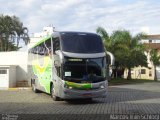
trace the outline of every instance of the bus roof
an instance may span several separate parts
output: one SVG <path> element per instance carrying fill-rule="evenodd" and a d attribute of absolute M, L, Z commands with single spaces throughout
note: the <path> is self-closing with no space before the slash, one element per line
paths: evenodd
<path fill-rule="evenodd" d="M 50 35 L 46 36 L 45 38 L 43 38 L 33 46 L 30 48 L 33 48 L 45 41 L 49 39 L 49 37 L 50 39 L 52 35 Z"/>
<path fill-rule="evenodd" d="M 67 33 L 80 34 L 84 34 L 97 35 L 96 33 L 84 32 L 72 31 L 62 31 L 58 32 L 60 34 Z M 53 32 L 53 34 L 54 34 L 54 33 Z"/>
<path fill-rule="evenodd" d="M 68 33 L 77 34 L 84 34 L 97 35 L 96 33 L 85 32 L 71 31 L 55 31 L 53 34 L 49 35 L 44 38 L 43 38 L 33 46 L 30 48 L 33 48 L 45 41 L 52 37 L 52 36 L 55 37 L 53 36 L 57 37 L 61 35 L 62 34 Z"/>

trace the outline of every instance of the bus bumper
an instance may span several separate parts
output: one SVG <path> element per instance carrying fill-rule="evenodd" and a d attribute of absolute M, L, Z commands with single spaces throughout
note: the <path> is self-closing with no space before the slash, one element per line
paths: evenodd
<path fill-rule="evenodd" d="M 61 98 L 66 99 L 73 99 L 82 98 L 83 99 L 88 98 L 92 98 L 105 97 L 107 93 L 107 88 L 99 89 L 85 90 L 70 89 L 64 88 L 64 90 L 62 91 L 64 91 L 62 96 L 61 97 Z"/>

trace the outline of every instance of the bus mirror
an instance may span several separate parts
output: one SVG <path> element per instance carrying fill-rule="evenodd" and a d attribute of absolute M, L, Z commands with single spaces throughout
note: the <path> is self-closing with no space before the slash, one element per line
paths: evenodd
<path fill-rule="evenodd" d="M 59 55 L 59 52 L 61 51 L 57 50 L 56 49 L 55 54 Z"/>
<path fill-rule="evenodd" d="M 111 66 L 112 64 L 112 67 L 115 63 L 115 59 L 114 55 L 110 52 L 106 51 L 107 54 L 110 58 L 110 62 L 109 62 Z"/>
<path fill-rule="evenodd" d="M 55 62 L 54 60 L 54 65 L 56 66 L 60 66 L 60 61 L 56 60 Z"/>

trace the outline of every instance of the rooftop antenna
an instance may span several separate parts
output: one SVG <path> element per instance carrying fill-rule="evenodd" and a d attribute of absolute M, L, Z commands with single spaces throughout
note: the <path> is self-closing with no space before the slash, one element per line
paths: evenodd
<path fill-rule="evenodd" d="M 53 27 L 53 32 L 55 32 L 55 27 L 51 26 Z"/>
<path fill-rule="evenodd" d="M 55 26 L 54 28 L 53 24 L 49 25 L 53 28 L 53 32 L 55 32 Z"/>

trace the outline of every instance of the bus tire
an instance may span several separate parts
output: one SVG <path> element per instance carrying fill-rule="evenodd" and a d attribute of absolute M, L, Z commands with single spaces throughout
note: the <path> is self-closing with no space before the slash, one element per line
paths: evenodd
<path fill-rule="evenodd" d="M 93 99 L 91 98 L 86 98 L 86 100 L 92 102 Z"/>
<path fill-rule="evenodd" d="M 32 85 L 32 90 L 34 93 L 38 93 L 39 92 L 36 88 L 35 82 L 34 84 L 32 79 L 31 81 Z"/>
<path fill-rule="evenodd" d="M 52 83 L 51 88 L 51 96 L 54 101 L 60 101 L 60 98 L 54 95 L 54 85 Z"/>
<path fill-rule="evenodd" d="M 35 84 L 32 84 L 32 91 L 36 93 L 38 93 L 38 91 L 35 86 Z"/>

